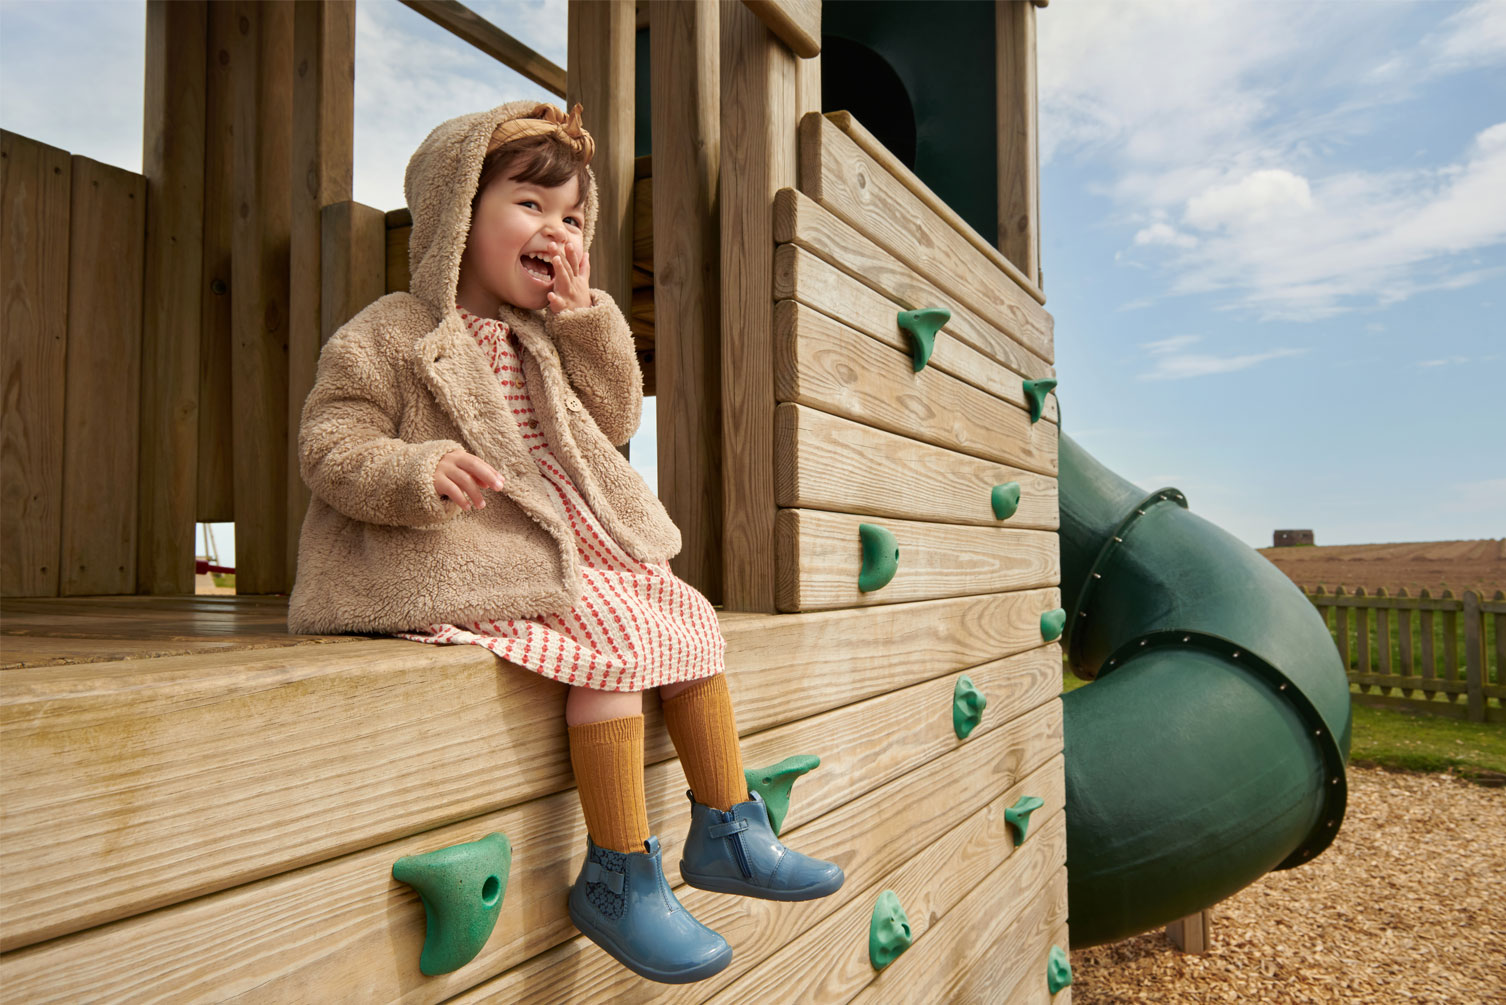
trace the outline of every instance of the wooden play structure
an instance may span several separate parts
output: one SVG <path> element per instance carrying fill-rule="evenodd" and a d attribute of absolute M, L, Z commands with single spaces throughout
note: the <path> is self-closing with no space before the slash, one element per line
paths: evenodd
<path fill-rule="evenodd" d="M 846 885 L 826 899 L 788 904 L 675 888 L 684 905 L 734 946 L 732 965 L 706 982 L 674 986 L 641 981 L 573 929 L 565 905 L 585 838 L 555 685 L 473 646 L 426 646 L 388 637 L 288 635 L 284 618 L 307 493 L 297 473 L 297 424 L 323 341 L 367 302 L 406 286 L 408 214 L 351 200 L 355 2 L 147 2 L 145 161 L 139 176 L 5 132 L 4 646 L 0 701 L 0 994 L 18 1001 L 471 1002 L 1068 1002 L 1066 873 L 1053 329 L 1040 286 L 1035 116 L 1035 1 L 950 5 L 993 26 L 972 136 L 992 150 L 995 220 L 969 223 L 883 136 L 882 112 L 823 105 L 821 0 L 569 2 L 569 67 L 557 67 L 456 2 L 404 2 L 586 112 L 602 201 L 591 278 L 629 311 L 658 417 L 660 495 L 684 536 L 674 569 L 718 605 L 745 761 L 751 770 L 807 753 L 821 763 L 795 783 L 781 837 L 844 868 Z M 419 972 L 427 917 L 417 892 L 392 876 L 394 861 L 496 833 L 513 848 L 493 931 L 469 963 L 436 977 Z M 653 695 L 645 703 L 648 810 L 673 885 L 685 823 L 684 781 Z M 193 596 L 195 521 L 236 521 L 236 597 Z M 881 970 L 870 960 L 869 926 L 882 893 L 892 890 L 909 921 L 910 946 Z M 635 107 L 635 81 L 648 73 L 651 107 Z M 647 115 L 653 146 L 636 149 L 634 128 Z"/>

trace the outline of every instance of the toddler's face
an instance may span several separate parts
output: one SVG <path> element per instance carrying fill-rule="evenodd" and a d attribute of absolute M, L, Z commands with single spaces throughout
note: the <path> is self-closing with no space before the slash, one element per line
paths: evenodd
<path fill-rule="evenodd" d="M 583 200 L 576 177 L 559 186 L 548 187 L 507 177 L 492 182 L 478 201 L 464 256 L 479 283 L 503 301 L 520 308 L 538 310 L 548 306 L 547 293 L 554 288 L 554 269 L 549 257 L 552 242 L 561 255 L 570 247 L 571 261 L 580 262 L 584 219 Z"/>

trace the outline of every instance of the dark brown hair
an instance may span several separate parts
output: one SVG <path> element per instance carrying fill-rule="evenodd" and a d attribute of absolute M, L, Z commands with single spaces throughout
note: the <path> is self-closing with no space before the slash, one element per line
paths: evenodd
<path fill-rule="evenodd" d="M 552 136 L 545 135 L 524 138 L 508 144 L 488 154 L 483 161 L 471 207 L 473 215 L 481 195 L 494 180 L 512 177 L 520 181 L 550 187 L 562 186 L 573 176 L 578 179 L 578 194 L 581 206 L 585 205 L 589 182 L 586 160 L 568 144 Z"/>

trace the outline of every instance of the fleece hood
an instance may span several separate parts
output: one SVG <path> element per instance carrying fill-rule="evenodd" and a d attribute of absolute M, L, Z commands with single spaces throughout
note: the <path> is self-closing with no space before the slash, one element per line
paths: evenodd
<path fill-rule="evenodd" d="M 413 219 L 409 243 L 410 292 L 424 302 L 440 319 L 453 309 L 457 294 L 460 265 L 471 223 L 470 210 L 491 136 L 501 123 L 530 114 L 541 102 L 531 99 L 510 102 L 486 111 L 467 114 L 445 121 L 431 131 L 411 157 L 404 176 L 404 194 Z M 595 174 L 588 165 L 583 214 L 582 249 L 590 250 L 599 205 Z"/>

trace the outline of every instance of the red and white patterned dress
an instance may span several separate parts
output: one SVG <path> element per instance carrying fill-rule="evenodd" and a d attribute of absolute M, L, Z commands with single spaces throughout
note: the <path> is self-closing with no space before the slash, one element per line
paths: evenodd
<path fill-rule="evenodd" d="M 432 644 L 472 644 L 484 646 L 506 661 L 569 684 L 611 691 L 639 691 L 670 683 L 707 677 L 724 670 L 725 644 L 714 609 L 702 593 L 672 573 L 668 562 L 643 562 L 629 555 L 602 526 L 552 450 L 534 414 L 520 361 L 517 339 L 505 322 L 472 314 L 456 305 L 501 382 L 525 442 L 575 534 L 582 584 L 582 596 L 573 609 L 562 615 L 544 614 L 532 619 L 487 620 L 463 625 L 434 624 L 421 631 L 392 633 L 397 637 Z"/>

